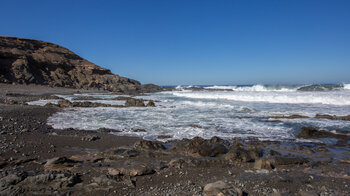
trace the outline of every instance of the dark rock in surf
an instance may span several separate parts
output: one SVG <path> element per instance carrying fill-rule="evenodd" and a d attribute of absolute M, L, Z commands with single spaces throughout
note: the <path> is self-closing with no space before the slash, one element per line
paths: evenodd
<path fill-rule="evenodd" d="M 329 115 L 327 114 L 317 114 L 316 113 L 315 118 L 320 119 L 336 120 L 339 120 L 350 121 L 350 115 L 344 116 Z"/>
<path fill-rule="evenodd" d="M 140 99 L 130 98 L 128 98 L 125 103 L 125 107 L 145 107 L 144 101 Z"/>
<path fill-rule="evenodd" d="M 149 100 L 146 106 L 149 107 L 155 107 L 155 105 L 154 101 L 150 100 Z"/>

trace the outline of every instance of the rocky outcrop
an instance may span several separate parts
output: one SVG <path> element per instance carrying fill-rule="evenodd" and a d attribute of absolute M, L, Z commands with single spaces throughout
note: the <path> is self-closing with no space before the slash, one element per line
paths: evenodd
<path fill-rule="evenodd" d="M 93 89 L 106 90 L 118 92 L 151 92 L 160 91 L 162 88 L 158 86 L 149 84 L 145 85 L 141 85 L 138 81 L 116 75 L 109 70 L 98 66 L 86 60 L 69 50 L 58 45 L 47 42 L 13 37 L 0 37 L 0 83 L 31 84 L 47 85 L 55 87 L 65 87 L 81 89 Z"/>

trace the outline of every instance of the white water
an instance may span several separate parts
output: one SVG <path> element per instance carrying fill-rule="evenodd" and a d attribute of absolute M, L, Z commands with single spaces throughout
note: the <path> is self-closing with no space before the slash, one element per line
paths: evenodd
<path fill-rule="evenodd" d="M 254 91 L 250 91 L 198 91 L 194 92 L 190 91 L 180 91 L 171 93 L 175 96 L 196 99 L 219 99 L 236 101 L 249 102 L 262 102 L 273 103 L 308 104 L 319 104 L 342 105 L 350 105 L 350 91 L 340 91 L 318 92 L 309 92 L 287 91 Z"/>
<path fill-rule="evenodd" d="M 208 138 L 215 136 L 226 138 L 241 138 L 256 137 L 262 140 L 277 140 L 294 139 L 301 126 L 310 126 L 331 131 L 340 130 L 350 130 L 350 121 L 336 121 L 321 119 L 281 119 L 280 123 L 267 118 L 268 116 L 300 114 L 312 117 L 317 114 L 350 115 L 350 90 L 319 92 L 306 92 L 277 90 L 263 91 L 210 91 L 197 91 L 183 90 L 151 94 L 149 97 L 142 97 L 147 99 L 160 100 L 156 103 L 157 107 L 153 108 L 81 108 L 67 109 L 63 112 L 56 113 L 48 119 L 48 123 L 58 129 L 71 128 L 93 130 L 105 127 L 122 131 L 116 134 L 138 136 L 148 139 L 156 139 L 160 135 L 168 135 L 174 139 L 191 138 L 197 136 Z M 145 129 L 147 133 L 135 133 L 131 130 L 140 129 Z M 91 95 L 95 97 L 99 96 L 102 98 L 115 97 L 115 95 Z M 65 98 L 71 100 L 79 94 Z M 98 102 L 106 103 L 105 99 Z"/>

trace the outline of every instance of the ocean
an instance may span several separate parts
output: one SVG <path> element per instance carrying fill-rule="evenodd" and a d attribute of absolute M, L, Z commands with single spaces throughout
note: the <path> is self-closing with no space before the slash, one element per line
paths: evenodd
<path fill-rule="evenodd" d="M 261 140 L 284 141 L 318 142 L 329 143 L 336 142 L 331 139 L 311 140 L 297 139 L 296 136 L 304 125 L 336 133 L 341 132 L 350 134 L 350 121 L 322 119 L 314 118 L 316 114 L 325 114 L 341 116 L 350 115 L 350 84 L 339 84 L 337 85 L 302 85 L 280 86 L 258 85 L 232 86 L 225 85 L 219 86 L 212 85 L 200 86 L 177 86 L 176 90 L 149 94 L 135 98 L 156 100 L 156 107 L 138 107 L 120 108 L 108 107 L 86 108 L 68 108 L 61 112 L 56 113 L 48 119 L 48 123 L 56 129 L 62 129 L 71 128 L 89 130 L 96 130 L 100 128 L 106 128 L 120 130 L 114 134 L 141 137 L 148 140 L 171 140 L 175 139 L 192 138 L 197 136 L 209 139 L 214 136 L 228 139 L 235 138 L 252 138 Z M 90 94 L 58 95 L 73 102 L 76 97 L 89 96 L 102 99 L 92 101 L 117 105 L 123 105 L 125 101 L 115 100 L 104 100 L 121 96 L 110 93 L 105 94 Z M 310 117 L 293 119 L 279 118 L 269 118 L 273 116 L 287 116 L 296 114 Z M 43 105 L 49 102 L 57 102 L 57 100 L 39 100 L 28 104 Z M 143 129 L 147 132 L 133 132 L 137 129 Z M 161 139 L 158 136 L 166 136 Z"/>

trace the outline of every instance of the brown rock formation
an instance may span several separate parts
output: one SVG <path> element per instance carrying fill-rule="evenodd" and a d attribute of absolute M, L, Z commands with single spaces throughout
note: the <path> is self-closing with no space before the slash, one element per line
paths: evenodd
<path fill-rule="evenodd" d="M 12 37 L 0 37 L 0 82 L 4 83 L 27 84 L 35 84 L 82 89 L 96 89 L 113 91 L 126 92 L 138 91 L 142 92 L 153 91 L 158 91 L 162 89 L 155 85 L 141 85 L 138 81 L 116 75 L 109 70 L 98 66 L 82 58 L 66 48 L 48 42 Z"/>

